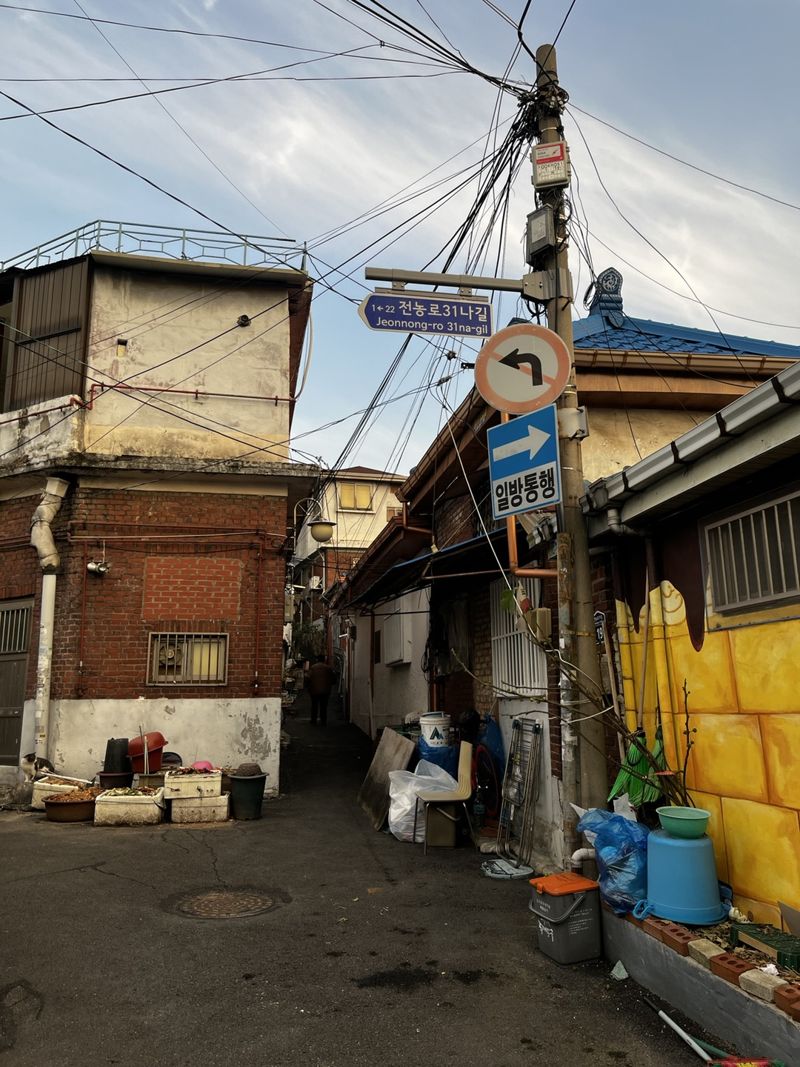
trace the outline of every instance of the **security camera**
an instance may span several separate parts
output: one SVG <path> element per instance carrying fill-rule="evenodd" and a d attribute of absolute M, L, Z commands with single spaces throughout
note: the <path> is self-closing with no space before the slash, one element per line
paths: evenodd
<path fill-rule="evenodd" d="M 105 575 L 110 568 L 111 564 L 105 561 L 89 561 L 87 564 L 87 572 L 101 576 Z"/>

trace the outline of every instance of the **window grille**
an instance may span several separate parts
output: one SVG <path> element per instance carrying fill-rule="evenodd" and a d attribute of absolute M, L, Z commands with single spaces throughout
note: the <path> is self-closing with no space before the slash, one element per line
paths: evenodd
<path fill-rule="evenodd" d="M 545 694 L 547 690 L 547 669 L 545 653 L 535 644 L 527 629 L 521 630 L 518 625 L 520 620 L 518 613 L 503 606 L 502 594 L 508 587 L 504 581 L 498 580 L 490 586 L 490 605 L 492 664 L 492 682 L 497 691 L 511 695 L 533 698 Z M 524 579 L 520 582 L 532 604 L 537 604 L 537 579 Z M 512 581 L 515 588 L 517 579 Z"/>
<path fill-rule="evenodd" d="M 368 483 L 348 482 L 339 482 L 338 487 L 338 507 L 343 510 L 356 510 L 367 511 L 372 510 L 372 488 Z"/>
<path fill-rule="evenodd" d="M 710 575 L 713 605 L 716 610 L 728 611 L 800 596 L 800 569 L 798 565 L 798 534 L 800 530 L 800 493 L 795 493 L 747 510 L 705 526 L 705 546 Z"/>
<path fill-rule="evenodd" d="M 150 633 L 148 684 L 155 685 L 171 684 L 192 685 L 221 685 L 226 684 L 228 635 L 215 633 Z"/>
<path fill-rule="evenodd" d="M 4 605 L 0 605 L 0 655 L 18 655 L 27 652 L 30 626 L 31 610 L 31 603 L 8 602 Z"/>

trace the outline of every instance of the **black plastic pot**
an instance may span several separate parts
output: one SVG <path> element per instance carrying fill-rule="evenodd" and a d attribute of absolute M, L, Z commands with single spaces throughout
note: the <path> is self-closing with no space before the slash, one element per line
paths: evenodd
<path fill-rule="evenodd" d="M 128 755 L 128 738 L 110 738 L 107 742 L 104 764 L 104 771 L 110 773 L 124 773 L 130 771 L 131 767 L 130 761 Z"/>
<path fill-rule="evenodd" d="M 120 772 L 99 772 L 98 776 L 100 784 L 103 789 L 122 788 L 128 788 L 132 786 L 134 774 L 132 770 Z"/>
<path fill-rule="evenodd" d="M 230 801 L 232 817 L 237 820 L 247 820 L 260 818 L 262 814 L 262 806 L 267 774 L 263 773 L 259 775 L 249 776 L 230 775 Z"/>

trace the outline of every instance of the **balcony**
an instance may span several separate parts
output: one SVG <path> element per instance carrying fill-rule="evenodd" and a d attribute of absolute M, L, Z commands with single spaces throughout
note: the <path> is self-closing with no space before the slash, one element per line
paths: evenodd
<path fill-rule="evenodd" d="M 97 220 L 28 250 L 0 263 L 0 273 L 12 267 L 23 271 L 79 257 L 93 251 L 101 251 L 163 257 L 167 259 L 223 263 L 246 267 L 271 266 L 299 266 L 304 252 L 292 239 L 246 235 L 234 235 L 217 231 L 146 225 L 115 221 Z"/>

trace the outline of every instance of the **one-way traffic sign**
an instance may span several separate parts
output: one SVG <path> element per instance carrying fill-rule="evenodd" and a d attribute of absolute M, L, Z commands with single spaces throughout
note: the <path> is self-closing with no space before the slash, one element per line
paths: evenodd
<path fill-rule="evenodd" d="M 559 459 L 557 410 L 555 405 L 550 405 L 490 429 L 487 433 L 493 513 L 495 520 L 561 502 L 562 498 Z"/>

